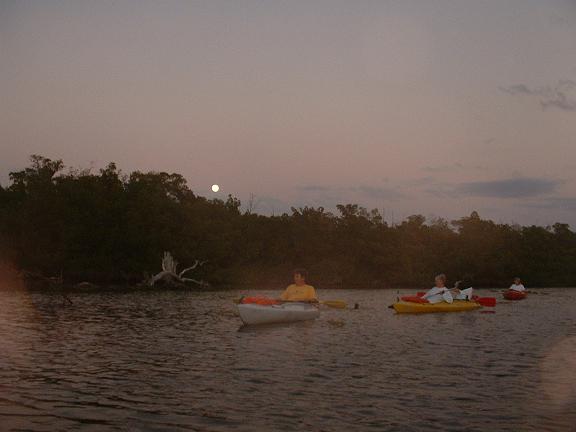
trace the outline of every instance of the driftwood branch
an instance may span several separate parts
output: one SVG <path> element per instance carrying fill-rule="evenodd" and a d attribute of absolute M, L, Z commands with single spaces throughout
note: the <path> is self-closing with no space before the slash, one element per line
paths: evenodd
<path fill-rule="evenodd" d="M 192 282 L 199 285 L 204 286 L 208 286 L 210 285 L 206 282 L 202 280 L 199 281 L 195 279 L 187 278 L 182 278 L 183 281 L 187 281 Z"/>
<path fill-rule="evenodd" d="M 177 272 L 178 263 L 169 252 L 164 252 L 161 267 L 162 267 L 162 271 L 149 279 L 148 284 L 152 286 L 159 283 L 178 286 L 185 285 L 187 282 L 191 282 L 201 286 L 209 286 L 205 281 L 184 277 L 184 274 L 195 269 L 200 266 L 204 265 L 207 261 L 196 260 L 192 266 L 186 268 L 179 273 Z"/>
<path fill-rule="evenodd" d="M 178 263 L 171 255 L 169 252 L 164 252 L 163 258 L 162 261 L 162 267 L 163 271 L 171 273 L 176 274 L 177 267 Z"/>
<path fill-rule="evenodd" d="M 180 272 L 178 276 L 183 279 L 183 275 L 187 272 L 195 269 L 196 267 L 204 265 L 207 261 L 202 261 L 196 260 L 194 264 Z"/>

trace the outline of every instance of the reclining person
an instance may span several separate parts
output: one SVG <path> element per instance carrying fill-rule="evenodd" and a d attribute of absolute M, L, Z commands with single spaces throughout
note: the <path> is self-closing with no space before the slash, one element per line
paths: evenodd
<path fill-rule="evenodd" d="M 435 286 L 423 295 L 422 298 L 428 300 L 429 303 L 438 303 L 444 301 L 448 303 L 452 303 L 454 299 L 461 300 L 470 300 L 472 297 L 473 288 L 468 288 L 460 291 L 458 288 L 460 282 L 456 282 L 454 289 L 449 289 L 445 287 L 446 277 L 444 274 L 440 274 L 435 277 Z"/>

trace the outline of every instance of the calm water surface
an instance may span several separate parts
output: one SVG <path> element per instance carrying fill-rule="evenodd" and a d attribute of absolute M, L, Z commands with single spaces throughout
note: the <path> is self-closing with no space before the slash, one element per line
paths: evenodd
<path fill-rule="evenodd" d="M 232 431 L 428 431 L 576 431 L 576 289 L 541 289 L 522 302 L 499 304 L 493 313 L 470 312 L 449 314 L 397 315 L 387 307 L 396 297 L 397 291 L 354 290 L 320 291 L 321 297 L 361 303 L 358 310 L 324 310 L 319 321 L 241 329 L 232 301 L 239 292 L 118 292 L 70 294 L 74 305 L 66 305 L 59 296 L 21 291 L 0 291 L 0 431 Z M 483 295 L 498 295 L 487 290 Z"/>

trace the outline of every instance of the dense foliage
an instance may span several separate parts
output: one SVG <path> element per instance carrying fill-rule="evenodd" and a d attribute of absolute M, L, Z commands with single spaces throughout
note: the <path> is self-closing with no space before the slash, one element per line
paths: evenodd
<path fill-rule="evenodd" d="M 62 273 L 66 281 L 131 282 L 142 279 L 145 272 L 157 272 L 163 251 L 169 251 L 186 266 L 196 259 L 208 260 L 200 275 L 213 284 L 246 283 L 273 285 L 286 282 L 293 267 L 307 267 L 316 285 L 353 287 L 428 286 L 436 273 L 445 272 L 450 280 L 463 279 L 475 286 L 506 286 L 513 276 L 519 275 L 531 286 L 576 286 L 576 234 L 565 224 L 556 224 L 550 227 L 507 225 L 481 219 L 476 212 L 450 223 L 442 219 L 427 221 L 420 215 L 411 216 L 398 225 L 389 226 L 376 210 L 369 211 L 357 205 L 338 205 L 338 216 L 320 208 L 292 208 L 292 214 L 266 216 L 241 211 L 239 201 L 231 196 L 225 201 L 197 196 L 189 189 L 182 175 L 158 172 L 122 174 L 113 163 L 98 172 L 71 170 L 64 172 L 64 163 L 32 155 L 30 167 L 10 174 L 11 184 L 5 188 L 0 187 L 0 256 L 22 268 L 49 276 Z"/>

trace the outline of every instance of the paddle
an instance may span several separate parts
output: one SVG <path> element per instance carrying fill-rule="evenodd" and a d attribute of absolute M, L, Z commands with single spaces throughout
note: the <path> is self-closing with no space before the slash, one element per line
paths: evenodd
<path fill-rule="evenodd" d="M 327 300 L 325 301 L 318 301 L 318 304 L 324 305 L 332 308 L 341 309 L 346 309 L 348 304 L 344 301 L 340 300 Z"/>
<path fill-rule="evenodd" d="M 339 309 L 343 309 L 347 308 L 347 304 L 345 301 L 339 300 L 329 300 L 325 301 L 321 301 L 319 302 L 320 304 L 325 305 L 329 307 Z M 242 303 L 244 296 L 239 297 L 241 298 L 236 299 L 232 300 L 237 304 Z"/>
<path fill-rule="evenodd" d="M 344 309 L 347 307 L 347 303 L 341 300 L 328 300 L 326 301 L 320 301 L 319 303 L 326 306 L 339 309 Z"/>
<path fill-rule="evenodd" d="M 494 297 L 480 297 L 472 301 L 475 301 L 485 307 L 495 307 L 496 305 L 496 298 Z"/>
<path fill-rule="evenodd" d="M 485 307 L 495 307 L 496 305 L 496 298 L 494 297 L 479 297 L 471 300 L 475 301 Z M 423 292 L 417 292 L 417 297 L 422 297 L 425 293 Z M 454 288 L 450 290 L 451 292 Z"/>
<path fill-rule="evenodd" d="M 494 297 L 475 297 L 477 298 L 472 298 L 468 300 L 474 301 L 480 304 L 481 306 L 486 307 L 495 307 L 496 305 L 496 298 Z M 461 281 L 457 281 L 459 282 L 456 282 L 455 287 L 449 290 L 451 292 L 456 291 L 461 292 L 458 288 L 459 284 L 460 286 Z"/>

